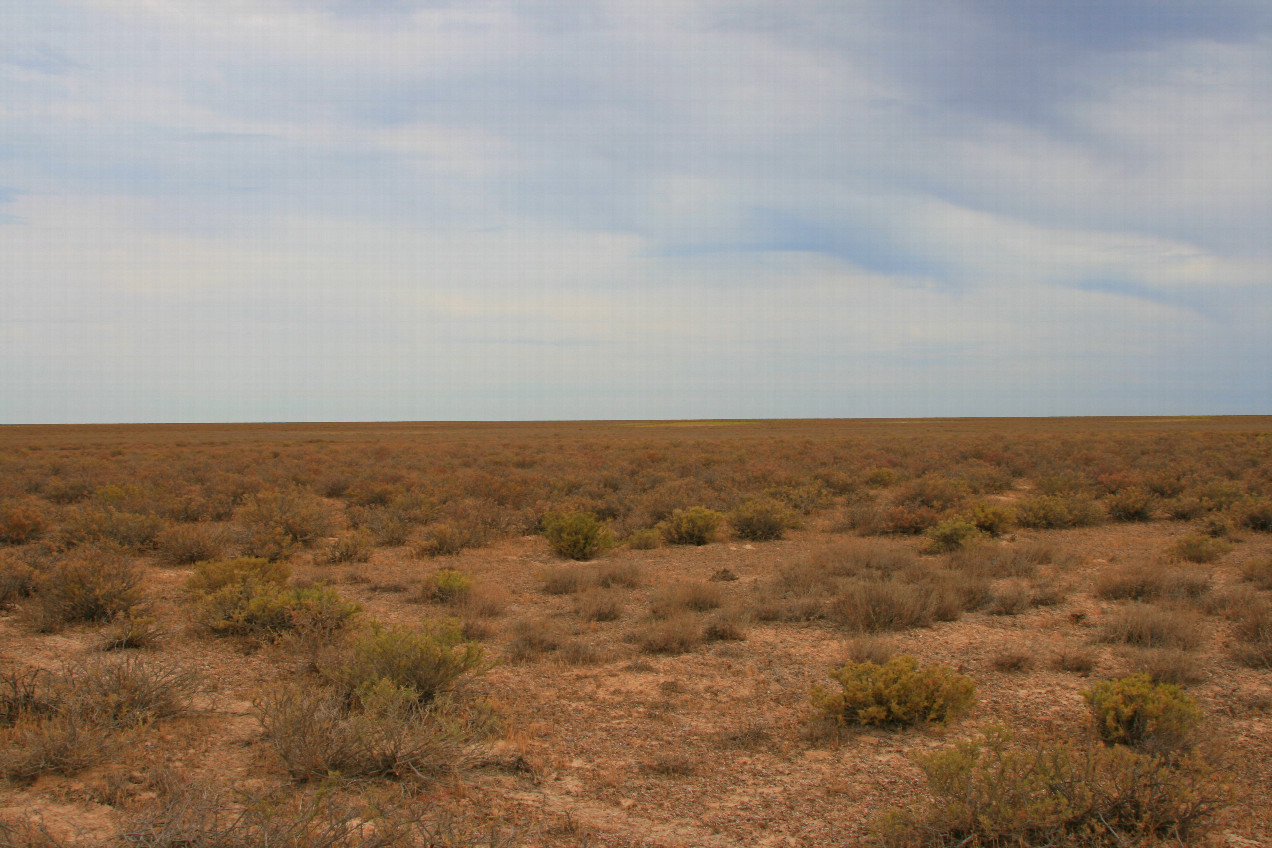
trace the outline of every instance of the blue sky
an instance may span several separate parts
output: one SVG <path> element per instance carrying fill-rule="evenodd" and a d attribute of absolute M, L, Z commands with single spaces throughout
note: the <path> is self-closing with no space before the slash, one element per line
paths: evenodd
<path fill-rule="evenodd" d="M 1272 5 L 1253 2 L 1128 0 L 913 2 L 420 2 L 403 0 L 7 0 L 0 20 L 0 422 L 650 418 L 1272 413 Z"/>

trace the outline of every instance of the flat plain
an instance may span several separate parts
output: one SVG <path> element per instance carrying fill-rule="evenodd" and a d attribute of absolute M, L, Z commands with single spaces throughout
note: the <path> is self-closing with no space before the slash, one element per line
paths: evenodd
<path fill-rule="evenodd" d="M 0 427 L 0 844 L 20 846 L 684 846 L 1272 844 L 1272 457 L 1272 417 L 43 426 Z"/>

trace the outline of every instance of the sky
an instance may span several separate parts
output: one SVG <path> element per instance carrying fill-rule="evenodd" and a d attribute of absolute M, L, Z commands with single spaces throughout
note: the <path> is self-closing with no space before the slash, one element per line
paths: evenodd
<path fill-rule="evenodd" d="M 0 423 L 1272 414 L 1272 5 L 1263 0 L 1006 0 L 501 2 L 396 0 L 6 0 L 0 7 Z"/>

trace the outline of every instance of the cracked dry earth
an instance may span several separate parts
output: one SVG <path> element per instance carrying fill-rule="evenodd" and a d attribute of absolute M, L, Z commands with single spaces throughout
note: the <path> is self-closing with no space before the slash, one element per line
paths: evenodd
<path fill-rule="evenodd" d="M 732 580 L 716 580 L 726 604 L 750 610 L 769 593 L 777 570 L 828 545 L 857 543 L 827 516 L 781 541 L 615 551 L 583 569 L 630 563 L 640 567 L 642 586 L 615 590 L 621 610 L 612 622 L 584 622 L 576 612 L 577 596 L 546 594 L 542 574 L 563 564 L 538 537 L 511 538 L 443 560 L 419 560 L 406 548 L 378 548 L 367 564 L 332 566 L 297 557 L 296 579 L 329 581 L 383 622 L 409 624 L 454 610 L 409 600 L 423 576 L 439 566 L 458 569 L 498 595 L 501 609 L 480 619 L 477 632 L 494 667 L 462 684 L 463 694 L 489 698 L 502 728 L 468 767 L 436 784 L 402 790 L 413 804 L 447 806 L 504 822 L 528 844 L 550 846 L 828 846 L 861 844 L 874 817 L 889 807 L 922 807 L 925 783 L 911 755 L 945 746 L 990 722 L 1063 736 L 1089 732 L 1082 693 L 1095 679 L 1134 671 L 1134 655 L 1096 639 L 1102 622 L 1118 604 L 1092 595 L 1093 579 L 1113 563 L 1157 557 L 1189 528 L 1177 523 L 1115 524 L 1065 531 L 1023 531 L 991 544 L 1006 548 L 1045 541 L 1056 554 L 1037 574 L 1060 588 L 1061 600 L 1014 615 L 967 612 L 958 620 L 887 635 L 894 649 L 955 667 L 977 682 L 975 708 L 945 728 L 818 731 L 808 692 L 845 658 L 851 636 L 827 621 L 750 623 L 743 639 L 707 642 L 679 655 L 642 652 L 633 635 L 647 624 L 652 594 L 670 580 L 710 581 L 726 568 Z M 286 783 L 286 774 L 263 743 L 251 700 L 288 662 L 270 647 L 253 651 L 191 632 L 180 588 L 191 570 L 148 564 L 145 584 L 170 635 L 159 651 L 182 666 L 200 670 L 211 685 L 192 714 L 144 728 L 110 763 L 71 777 L 49 776 L 0 788 L 0 812 L 37 812 L 55 832 L 106 835 L 120 811 L 154 800 L 162 782 L 208 778 L 246 789 Z M 1272 676 L 1237 665 L 1228 655 L 1229 623 L 1207 614 L 1203 646 L 1193 652 L 1197 681 L 1186 687 L 1205 711 L 1207 726 L 1226 752 L 1225 770 L 1241 798 L 1207 838 L 1210 845 L 1272 845 Z M 2 657 L 52 668 L 68 657 L 92 653 L 98 637 L 93 627 L 33 635 L 11 610 L 0 617 Z M 1269 535 L 1247 533 L 1216 564 L 1194 566 L 1211 573 L 1215 592 L 1238 582 L 1242 563 L 1272 554 Z M 556 633 L 560 647 L 514 661 L 510 654 L 520 621 Z M 1054 669 L 1054 657 L 1074 649 L 1090 652 L 1095 665 L 1086 675 Z M 995 656 L 1021 648 L 1030 656 L 1025 670 L 1000 671 Z M 887 541 L 917 551 L 918 539 Z"/>

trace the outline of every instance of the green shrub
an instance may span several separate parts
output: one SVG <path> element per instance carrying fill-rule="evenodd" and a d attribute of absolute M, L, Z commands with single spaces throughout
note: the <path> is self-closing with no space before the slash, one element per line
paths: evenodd
<path fill-rule="evenodd" d="M 623 544 L 632 550 L 650 550 L 659 547 L 663 539 L 662 533 L 657 528 L 642 528 L 630 532 L 623 540 Z"/>
<path fill-rule="evenodd" d="M 571 560 L 589 560 L 597 556 L 612 545 L 612 538 L 606 526 L 592 514 L 583 512 L 575 512 L 566 514 L 553 514 L 545 517 L 543 521 L 543 534 L 549 545 L 558 555 Z"/>
<path fill-rule="evenodd" d="M 894 469 L 885 466 L 872 469 L 867 473 L 864 479 L 865 485 L 871 488 L 885 488 L 894 484 L 897 479 L 897 475 Z"/>
<path fill-rule="evenodd" d="M 1108 743 L 1122 744 L 1164 752 L 1176 751 L 1190 747 L 1190 738 L 1200 724 L 1201 714 L 1192 698 L 1182 692 L 1178 686 L 1166 683 L 1155 683 L 1147 673 L 1100 682 L 1084 695 L 1094 717 L 1097 733 Z"/>
<path fill-rule="evenodd" d="M 687 509 L 677 510 L 661 523 L 661 528 L 665 539 L 671 544 L 701 546 L 713 541 L 717 529 L 724 517 L 718 512 L 699 505 Z"/>
<path fill-rule="evenodd" d="M 295 548 L 311 545 L 319 539 L 329 536 L 334 525 L 334 518 L 328 505 L 315 495 L 298 489 L 260 491 L 248 496 L 236 514 L 237 519 L 252 529 L 251 544 L 255 552 L 270 559 L 283 559 Z"/>
<path fill-rule="evenodd" d="M 924 549 L 927 553 L 946 553 L 961 549 L 970 542 L 981 537 L 981 531 L 973 524 L 957 517 L 940 522 L 926 531 L 928 541 Z"/>
<path fill-rule="evenodd" d="M 350 625 L 360 610 L 357 604 L 342 600 L 333 588 L 323 587 L 288 588 L 285 584 L 289 571 L 286 566 L 259 557 L 199 563 L 185 586 L 195 602 L 195 621 L 202 627 L 217 634 L 266 638 L 274 638 L 289 632 L 318 635 L 335 633 Z"/>
<path fill-rule="evenodd" d="M 1172 761 L 1122 747 L 1047 739 L 1021 744 L 1003 727 L 988 727 L 975 739 L 915 758 L 926 777 L 932 798 L 919 812 L 895 810 L 885 814 L 874 825 L 875 837 L 884 848 L 1027 848 L 1033 846 L 1085 846 L 1089 848 L 1116 848 L 1162 844 L 1199 844 L 1217 812 L 1232 803 L 1230 790 L 1216 782 L 1209 767 L 1195 754 Z"/>
<path fill-rule="evenodd" d="M 769 498 L 749 499 L 729 514 L 729 522 L 737 536 L 742 539 L 753 541 L 766 541 L 780 539 L 786 530 L 796 525 L 795 517 L 784 504 Z"/>
<path fill-rule="evenodd" d="M 465 601 L 471 594 L 474 582 L 465 574 L 455 569 L 438 569 L 427 577 L 420 589 L 418 599 L 425 602 L 456 604 Z"/>
<path fill-rule="evenodd" d="M 422 631 L 396 627 L 377 627 L 351 644 L 342 653 L 324 662 L 322 673 L 352 699 L 356 699 L 382 680 L 413 692 L 420 703 L 426 703 L 452 686 L 459 677 L 481 667 L 483 653 L 479 644 L 464 641 L 459 627 L 454 621 L 426 622 Z"/>
<path fill-rule="evenodd" d="M 975 686 L 970 678 L 960 675 L 941 665 L 931 665 L 920 668 L 914 656 L 900 655 L 881 665 L 870 662 L 845 664 L 842 668 L 831 671 L 829 676 L 841 685 L 836 691 L 817 686 L 811 693 L 812 704 L 838 722 L 844 724 L 890 726 L 905 726 L 923 723 L 945 723 L 965 711 L 974 701 Z"/>
<path fill-rule="evenodd" d="M 228 586 L 248 582 L 268 583 L 280 586 L 284 585 L 290 576 L 290 569 L 286 564 L 268 561 L 264 558 L 241 557 L 232 559 L 204 561 L 197 564 L 191 577 L 187 580 L 185 587 L 188 592 L 195 594 L 209 594 Z"/>

